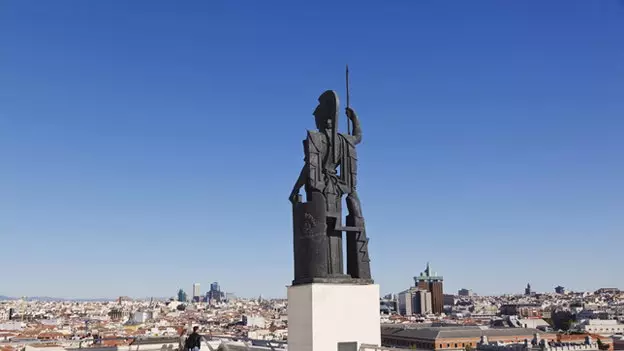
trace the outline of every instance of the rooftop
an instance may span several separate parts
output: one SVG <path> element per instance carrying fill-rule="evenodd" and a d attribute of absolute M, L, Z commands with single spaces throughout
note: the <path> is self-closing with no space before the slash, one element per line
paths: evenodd
<path fill-rule="evenodd" d="M 438 275 L 437 272 L 432 272 L 429 262 L 427 262 L 427 264 L 426 268 L 424 272 L 421 272 L 419 276 L 414 277 L 415 281 L 430 281 L 434 280 L 435 281 L 439 280 L 443 280 L 443 277 Z"/>
<path fill-rule="evenodd" d="M 433 340 L 445 338 L 480 338 L 481 336 L 494 337 L 528 336 L 537 333 L 544 335 L 544 332 L 536 329 L 526 328 L 483 328 L 476 326 L 456 326 L 451 327 L 426 327 L 410 329 L 391 327 L 382 327 L 382 337 L 387 336 L 395 336 L 399 337 L 429 340 Z"/>

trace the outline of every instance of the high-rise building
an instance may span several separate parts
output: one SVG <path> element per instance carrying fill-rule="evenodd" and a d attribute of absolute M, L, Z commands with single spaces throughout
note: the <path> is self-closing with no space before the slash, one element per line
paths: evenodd
<path fill-rule="evenodd" d="M 431 271 L 430 264 L 427 262 L 427 266 L 424 272 L 423 272 L 418 276 L 414 278 L 416 287 L 420 290 L 424 290 L 431 293 L 432 309 L 433 314 L 441 314 L 443 311 L 444 302 L 443 285 L 443 277 L 438 275 Z"/>
<path fill-rule="evenodd" d="M 474 294 L 472 290 L 466 289 L 461 289 L 459 290 L 458 291 L 458 296 L 462 296 L 469 297 L 474 296 Z"/>
<path fill-rule="evenodd" d="M 223 301 L 224 294 L 220 291 L 220 287 L 217 281 L 210 284 L 210 290 L 208 294 L 209 301 L 210 300 L 214 302 L 221 302 L 222 299 Z"/>
<path fill-rule="evenodd" d="M 431 292 L 423 290 L 418 290 L 414 296 L 413 305 L 416 307 L 415 310 L 417 314 L 424 315 L 430 314 L 433 312 L 432 307 L 432 296 Z"/>
<path fill-rule="evenodd" d="M 193 286 L 193 298 L 199 298 L 201 294 L 200 289 L 200 284 L 198 283 L 194 283 Z"/>
<path fill-rule="evenodd" d="M 432 313 L 432 296 L 431 292 L 413 287 L 398 294 L 398 312 L 402 315 L 410 315 L 417 314 L 424 315 Z"/>
<path fill-rule="evenodd" d="M 531 293 L 531 287 L 530 283 L 527 283 L 527 287 L 525 289 L 525 295 L 531 295 L 532 291 Z"/>
<path fill-rule="evenodd" d="M 187 294 L 183 291 L 185 290 L 179 289 L 178 294 L 178 301 L 181 302 L 186 302 L 187 300 Z"/>
<path fill-rule="evenodd" d="M 412 296 L 412 291 L 415 289 L 409 289 L 404 291 L 403 291 L 398 294 L 398 313 L 401 315 L 408 316 L 414 314 L 414 312 L 412 304 L 413 297 Z"/>
<path fill-rule="evenodd" d="M 555 292 L 558 294 L 565 294 L 565 288 L 562 286 L 558 286 L 556 287 L 555 288 Z"/>

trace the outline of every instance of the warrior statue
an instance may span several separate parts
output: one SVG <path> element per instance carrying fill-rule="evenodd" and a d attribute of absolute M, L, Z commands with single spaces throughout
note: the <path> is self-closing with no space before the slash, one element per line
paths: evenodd
<path fill-rule="evenodd" d="M 304 144 L 305 163 L 291 193 L 289 198 L 293 205 L 295 272 L 294 285 L 315 282 L 325 282 L 372 283 L 365 226 L 359 199 L 356 189 L 357 177 L 357 162 L 356 145 L 362 141 L 362 133 L 359 120 L 354 110 L 350 107 L 346 107 L 346 114 L 353 125 L 352 133 L 344 134 L 338 132 L 339 102 L 337 94 L 330 90 L 323 93 L 318 99 L 319 103 L 313 113 L 318 131 L 308 131 Z M 343 263 L 342 232 L 346 233 L 346 247 L 347 272 L 344 274 Z M 345 194 L 348 213 L 345 227 L 342 223 L 342 199 Z M 300 187 L 305 187 L 306 198 L 304 203 L 299 192 Z"/>

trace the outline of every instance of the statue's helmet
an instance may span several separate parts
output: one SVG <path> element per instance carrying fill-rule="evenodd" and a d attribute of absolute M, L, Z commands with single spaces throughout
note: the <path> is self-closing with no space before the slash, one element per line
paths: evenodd
<path fill-rule="evenodd" d="M 316 125 L 319 130 L 325 130 L 328 125 L 328 121 L 331 121 L 332 130 L 336 131 L 338 126 L 339 106 L 339 101 L 338 96 L 335 91 L 331 90 L 327 90 L 318 97 L 319 104 L 316 108 L 314 112 L 315 119 Z"/>

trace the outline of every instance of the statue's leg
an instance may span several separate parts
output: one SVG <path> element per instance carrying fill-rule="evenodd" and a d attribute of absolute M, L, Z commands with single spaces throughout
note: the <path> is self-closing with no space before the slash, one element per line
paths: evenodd
<path fill-rule="evenodd" d="M 343 275 L 343 263 L 342 236 L 342 232 L 334 229 L 335 228 L 337 219 L 334 217 L 327 217 L 327 225 L 328 247 L 328 254 L 329 264 L 328 275 Z"/>
<path fill-rule="evenodd" d="M 341 199 L 342 195 L 335 183 L 330 182 L 325 190 L 325 194 L 327 203 L 327 225 L 328 255 L 329 265 L 328 274 L 331 276 L 339 276 L 344 275 L 343 254 L 342 231 L 336 229 L 337 224 L 339 224 L 341 216 Z"/>
<path fill-rule="evenodd" d="M 347 273 L 354 278 L 371 279 L 370 266 L 370 261 L 368 253 L 368 239 L 366 235 L 365 224 L 361 209 L 360 201 L 357 193 L 355 190 L 348 195 L 346 200 L 349 213 L 347 217 L 347 226 L 360 228 L 359 231 L 347 233 Z"/>
<path fill-rule="evenodd" d="M 356 190 L 353 190 L 347 197 L 346 199 L 346 203 L 348 211 L 348 214 L 354 217 L 358 217 L 362 218 L 363 217 L 360 203 L 359 197 Z"/>

